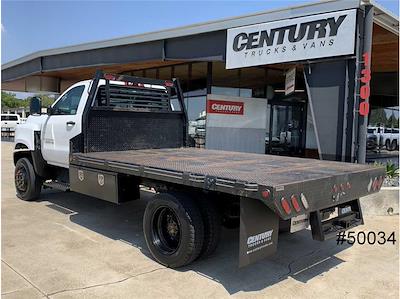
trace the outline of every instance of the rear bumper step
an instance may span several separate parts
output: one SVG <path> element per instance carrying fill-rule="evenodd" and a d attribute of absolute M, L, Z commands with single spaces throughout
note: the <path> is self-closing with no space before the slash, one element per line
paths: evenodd
<path fill-rule="evenodd" d="M 338 216 L 327 220 L 323 220 L 323 216 L 326 212 L 327 209 L 313 212 L 310 215 L 310 222 L 311 226 L 312 234 L 314 240 L 323 241 L 330 239 L 335 238 L 339 232 L 347 230 L 355 227 L 364 223 L 359 201 L 358 199 L 345 203 L 332 208 L 337 208 L 338 212 Z M 351 207 L 351 211 L 341 214 L 341 209 L 347 207 Z"/>

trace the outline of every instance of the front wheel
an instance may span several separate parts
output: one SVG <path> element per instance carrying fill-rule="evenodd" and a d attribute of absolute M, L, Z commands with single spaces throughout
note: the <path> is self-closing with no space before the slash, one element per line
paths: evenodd
<path fill-rule="evenodd" d="M 188 264 L 195 260 L 200 254 L 204 240 L 204 226 L 200 212 L 193 200 L 187 196 L 172 194 L 162 193 L 156 195 L 154 200 L 147 205 L 144 215 L 143 222 L 143 227 L 145 239 L 150 252 L 155 259 L 160 263 L 171 268 L 177 268 Z"/>
<path fill-rule="evenodd" d="M 42 180 L 35 172 L 32 164 L 28 158 L 22 158 L 17 161 L 15 168 L 15 173 L 14 177 L 17 196 L 18 197 L 23 200 L 28 201 L 34 200 L 38 198 L 40 194 L 42 185 Z"/>

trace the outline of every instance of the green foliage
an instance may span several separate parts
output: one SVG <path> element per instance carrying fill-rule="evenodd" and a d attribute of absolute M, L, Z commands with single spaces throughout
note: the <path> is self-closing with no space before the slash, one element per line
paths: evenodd
<path fill-rule="evenodd" d="M 386 165 L 386 176 L 391 179 L 399 177 L 399 167 L 394 164 L 394 163 L 390 161 Z"/>
<path fill-rule="evenodd" d="M 386 124 L 388 120 L 385 113 L 384 109 L 372 109 L 371 112 L 369 121 L 370 125 L 377 126 Z"/>
<path fill-rule="evenodd" d="M 46 107 L 46 108 L 52 105 L 54 101 L 54 98 L 52 98 L 46 95 L 37 95 L 37 97 L 41 98 L 42 102 L 42 107 Z M 29 102 L 32 97 L 29 97 L 27 98 L 28 102 L 29 104 Z"/>
<path fill-rule="evenodd" d="M 386 177 L 390 179 L 393 179 L 399 177 L 399 167 L 394 164 L 394 163 L 390 161 L 385 164 L 380 162 L 375 162 L 374 165 L 379 166 L 385 166 L 386 170 Z"/>
<path fill-rule="evenodd" d="M 392 114 L 389 118 L 386 124 L 387 127 L 394 128 L 399 128 L 399 119 L 397 118 Z"/>
<path fill-rule="evenodd" d="M 29 97 L 23 100 L 22 99 L 18 99 L 15 94 L 7 92 L 2 91 L 1 94 L 1 105 L 2 109 L 7 108 L 28 108 L 32 97 Z M 54 98 L 50 97 L 46 95 L 37 95 L 38 98 L 39 96 L 42 100 L 42 107 L 49 107 L 54 102 Z"/>
<path fill-rule="evenodd" d="M 384 108 L 378 108 L 380 109 L 375 109 L 371 110 L 371 113 L 369 119 L 369 124 L 373 126 L 384 126 L 390 128 L 399 128 L 399 119 L 392 113 L 388 118 Z"/>
<path fill-rule="evenodd" d="M 25 100 L 18 99 L 15 94 L 7 92 L 2 91 L 1 94 L 1 105 L 2 109 L 7 108 L 17 108 L 28 107 L 29 105 L 29 101 Z"/>

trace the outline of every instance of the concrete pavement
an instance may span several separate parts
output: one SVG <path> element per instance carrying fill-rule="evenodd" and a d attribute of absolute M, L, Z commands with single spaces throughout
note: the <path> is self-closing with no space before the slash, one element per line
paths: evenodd
<path fill-rule="evenodd" d="M 237 297 L 274 298 L 341 298 L 346 297 L 357 298 L 399 298 L 398 270 L 399 252 L 398 240 L 396 245 L 337 245 L 334 240 L 321 243 L 312 240 L 309 230 L 293 234 L 284 234 L 280 236 L 277 255 L 242 269 L 237 268 L 238 230 L 224 230 L 220 245 L 213 256 L 178 270 L 165 268 L 152 260 L 146 247 L 142 231 L 142 215 L 146 204 L 152 197 L 152 193 L 142 192 L 143 199 L 118 206 L 75 193 L 65 193 L 46 190 L 38 202 L 24 202 L 16 198 L 13 183 L 12 144 L 2 142 L 2 272 L 1 293 L 4 298 L 172 298 L 224 298 L 233 295 Z M 367 216 L 365 225 L 355 231 L 394 232 L 398 238 L 398 215 L 392 216 Z"/>

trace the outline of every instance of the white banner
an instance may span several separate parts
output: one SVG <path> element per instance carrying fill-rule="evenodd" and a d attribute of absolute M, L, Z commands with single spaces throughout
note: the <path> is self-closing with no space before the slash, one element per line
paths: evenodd
<path fill-rule="evenodd" d="M 288 95 L 294 92 L 295 90 L 296 72 L 296 67 L 293 67 L 286 72 L 285 77 L 285 95 Z"/>
<path fill-rule="evenodd" d="M 283 20 L 229 29 L 227 33 L 226 66 L 227 69 L 294 61 L 353 54 L 355 46 L 356 14 L 356 9 Z"/>
<path fill-rule="evenodd" d="M 266 129 L 267 99 L 255 98 L 250 98 L 208 94 L 207 97 L 207 127 L 234 128 L 245 128 Z M 216 110 L 220 107 L 224 107 L 226 111 L 222 110 Z"/>

